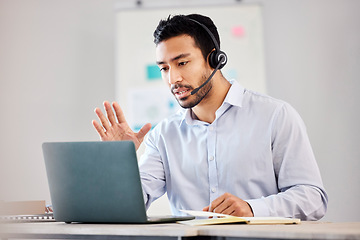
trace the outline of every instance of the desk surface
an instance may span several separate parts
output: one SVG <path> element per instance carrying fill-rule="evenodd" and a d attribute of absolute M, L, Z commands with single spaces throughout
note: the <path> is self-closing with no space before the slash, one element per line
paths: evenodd
<path fill-rule="evenodd" d="M 360 239 L 360 222 L 348 223 L 303 222 L 296 225 L 252 225 L 240 224 L 218 225 L 192 227 L 179 224 L 76 224 L 68 224 L 57 222 L 50 222 L 48 223 L 18 223 L 4 224 L 0 225 L 0 236 L 4 239 L 10 238 L 49 239 L 85 239 L 144 239 L 146 237 L 150 239 L 198 239 L 201 235 L 200 239 L 237 239 L 255 238 L 290 239 Z"/>

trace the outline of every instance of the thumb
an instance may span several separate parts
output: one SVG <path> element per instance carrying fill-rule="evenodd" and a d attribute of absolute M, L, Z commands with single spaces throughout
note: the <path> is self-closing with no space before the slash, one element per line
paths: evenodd
<path fill-rule="evenodd" d="M 149 132 L 151 128 L 151 124 L 149 123 L 146 124 L 141 128 L 137 134 L 137 137 L 140 142 L 142 142 L 142 141 L 147 133 Z"/>

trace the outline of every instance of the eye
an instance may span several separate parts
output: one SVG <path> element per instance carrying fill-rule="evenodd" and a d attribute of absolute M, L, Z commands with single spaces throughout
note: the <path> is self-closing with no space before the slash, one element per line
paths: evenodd
<path fill-rule="evenodd" d="M 183 66 L 187 64 L 188 62 L 189 61 L 185 61 L 183 62 L 179 62 L 178 66 L 179 64 L 179 66 Z"/>
<path fill-rule="evenodd" d="M 168 69 L 168 67 L 159 67 L 161 72 L 169 70 Z"/>

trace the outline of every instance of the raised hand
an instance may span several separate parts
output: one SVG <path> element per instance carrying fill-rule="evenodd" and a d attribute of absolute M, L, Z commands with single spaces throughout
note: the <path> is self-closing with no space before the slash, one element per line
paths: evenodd
<path fill-rule="evenodd" d="M 94 127 L 98 133 L 102 141 L 113 141 L 130 140 L 135 143 L 136 150 L 138 149 L 144 138 L 151 128 L 151 124 L 149 123 L 143 126 L 138 133 L 133 132 L 126 121 L 124 114 L 120 106 L 117 102 L 113 102 L 112 105 L 109 102 L 105 101 L 104 106 L 106 113 L 106 117 L 99 108 L 95 108 L 95 112 L 101 122 L 99 123 L 95 120 L 91 121 Z M 116 116 L 114 114 L 113 109 L 114 109 Z"/>

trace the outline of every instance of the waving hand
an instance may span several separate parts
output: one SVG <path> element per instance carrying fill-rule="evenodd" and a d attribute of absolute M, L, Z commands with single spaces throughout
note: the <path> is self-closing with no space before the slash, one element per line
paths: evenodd
<path fill-rule="evenodd" d="M 109 102 L 105 101 L 104 106 L 106 113 L 106 117 L 99 108 L 95 108 L 95 112 L 99 119 L 100 123 L 95 120 L 91 121 L 94 127 L 98 133 L 102 141 L 113 141 L 130 140 L 134 142 L 136 149 L 138 149 L 144 138 L 151 128 L 151 124 L 149 123 L 143 126 L 138 133 L 133 132 L 126 121 L 124 114 L 120 106 L 117 102 L 113 102 L 112 105 Z M 114 114 L 113 109 L 114 109 L 116 116 Z"/>

